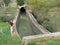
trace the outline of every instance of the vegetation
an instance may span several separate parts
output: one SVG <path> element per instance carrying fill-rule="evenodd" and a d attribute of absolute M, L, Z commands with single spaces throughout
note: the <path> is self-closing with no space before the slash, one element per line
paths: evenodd
<path fill-rule="evenodd" d="M 60 32 L 60 27 L 59 29 L 60 25 L 59 26 L 60 22 L 60 15 L 59 14 L 60 10 L 60 6 L 59 8 L 57 7 L 54 8 L 50 8 L 47 14 L 47 15 L 40 17 L 39 21 L 37 21 L 47 29 L 52 32 Z"/>
<path fill-rule="evenodd" d="M 9 24 L 4 22 L 0 22 L 0 45 L 20 45 L 21 43 L 19 38 L 18 37 L 15 39 L 12 38 L 9 27 Z M 2 29 L 2 33 L 1 31 Z"/>
<path fill-rule="evenodd" d="M 8 5 L 10 2 L 10 0 L 3 0 L 5 4 L 5 6 L 9 6 Z"/>
<path fill-rule="evenodd" d="M 60 27 L 59 22 L 60 24 L 59 16 L 60 18 L 59 14 L 60 10 L 60 6 L 59 3 L 60 5 L 60 0 L 32 0 L 34 1 L 30 0 L 31 1 L 26 0 L 28 5 L 29 5 L 28 8 L 31 9 L 34 14 L 37 18 L 36 18 L 41 25 L 42 25 L 47 29 L 52 32 L 59 32 L 60 28 L 58 27 Z M 55 12 L 55 13 L 54 14 L 54 12 Z"/>
<path fill-rule="evenodd" d="M 37 12 L 38 17 L 39 15 L 38 14 L 43 13 L 45 12 L 46 14 L 46 10 L 48 13 L 48 9 L 56 6 L 60 6 L 59 3 L 60 5 L 60 0 L 32 0 L 34 1 L 30 0 L 31 1 L 26 0 L 26 1 L 29 6 L 28 6 L 31 10 L 32 8 L 36 15 Z M 35 11 L 36 11 L 36 12 L 35 12 Z"/>
<path fill-rule="evenodd" d="M 60 45 L 60 39 L 54 39 L 50 40 L 42 40 L 34 42 L 31 42 L 27 44 L 29 45 Z"/>
<path fill-rule="evenodd" d="M 19 8 L 13 8 L 7 7 L 9 8 L 0 8 L 0 21 L 4 22 L 8 22 L 13 19 L 18 9 Z M 1 10 L 2 10 L 2 11 L 1 12 Z"/>
<path fill-rule="evenodd" d="M 5 7 L 0 7 L 0 45 L 20 45 L 21 44 L 21 40 L 17 37 L 16 39 L 13 39 L 10 32 L 10 27 L 8 22 L 15 17 L 15 15 L 17 12 L 18 8 Z M 3 0 L 5 1 L 5 5 L 8 6 L 8 4 L 9 0 Z"/>
<path fill-rule="evenodd" d="M 12 17 L 10 16 L 11 17 L 7 16 L 1 16 L 0 19 L 0 21 L 5 22 L 10 22 L 11 19 L 12 21 Z"/>
<path fill-rule="evenodd" d="M 24 4 L 24 0 L 17 0 L 17 4 L 19 5 L 23 5 Z"/>

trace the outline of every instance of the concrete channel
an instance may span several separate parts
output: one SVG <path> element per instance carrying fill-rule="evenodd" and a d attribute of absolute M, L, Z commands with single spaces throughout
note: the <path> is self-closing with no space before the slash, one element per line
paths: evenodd
<path fill-rule="evenodd" d="M 22 13 L 24 14 L 19 14 L 19 19 L 18 17 L 16 28 L 17 26 L 17 30 L 21 38 L 23 38 L 23 37 L 32 35 L 43 34 L 36 29 L 37 28 L 32 27 L 32 25 L 29 18 L 28 17 L 26 13 Z M 34 30 L 37 30 L 35 33 Z M 34 26 L 34 25 L 33 24 L 33 26 Z M 33 30 L 33 28 L 34 28 L 34 29 Z M 37 32 L 38 32 L 38 33 L 37 34 Z"/>
<path fill-rule="evenodd" d="M 30 14 L 26 11 L 25 13 L 21 13 L 21 10 L 20 10 L 16 24 L 17 31 L 22 39 L 23 37 L 28 36 L 41 34 L 50 33 L 50 32 L 46 30 L 46 29 L 41 26 L 39 26 L 39 25 L 35 19 L 34 20 L 34 16 L 33 18 L 31 14 L 31 17 Z"/>

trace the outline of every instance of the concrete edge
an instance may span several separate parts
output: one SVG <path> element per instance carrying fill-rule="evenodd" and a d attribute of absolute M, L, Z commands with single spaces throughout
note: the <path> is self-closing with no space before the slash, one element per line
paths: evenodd
<path fill-rule="evenodd" d="M 37 21 L 31 13 L 27 10 L 28 11 L 26 11 L 32 23 L 44 34 L 47 33 L 52 33 L 50 32 L 37 22 Z"/>
<path fill-rule="evenodd" d="M 60 39 L 60 32 L 55 32 L 55 33 L 43 34 L 39 35 L 29 36 L 23 37 L 22 41 L 22 45 L 26 45 L 30 42 L 37 41 L 41 39 L 45 39 L 56 38 Z"/>
<path fill-rule="evenodd" d="M 11 28 L 10 26 L 10 31 L 11 29 L 12 30 L 15 32 L 17 36 L 17 38 L 18 36 L 20 40 L 20 37 L 17 31 L 16 24 L 17 19 L 19 14 L 19 8 L 17 12 L 17 14 L 16 12 L 14 19 L 13 20 L 14 26 L 13 24 L 12 29 Z M 12 34 L 11 35 L 14 33 L 12 32 L 11 31 Z"/>

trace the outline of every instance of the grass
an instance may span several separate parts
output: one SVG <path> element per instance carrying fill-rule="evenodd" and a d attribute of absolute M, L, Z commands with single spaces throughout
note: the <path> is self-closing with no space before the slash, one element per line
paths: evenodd
<path fill-rule="evenodd" d="M 3 15 L 1 16 L 6 16 L 8 14 L 11 16 L 15 15 L 18 10 L 18 8 L 14 7 L 16 8 L 6 7 L 1 8 L 0 6 L 0 16 Z"/>
<path fill-rule="evenodd" d="M 2 33 L 0 33 L 0 45 L 20 45 L 20 43 L 21 43 L 19 38 L 17 37 L 16 39 L 12 39 L 10 32 L 9 25 L 8 23 L 0 22 L 0 29 L 2 29 Z"/>
<path fill-rule="evenodd" d="M 39 21 L 39 23 L 45 27 L 47 29 L 52 32 L 60 32 L 60 14 L 59 16 L 60 12 L 60 7 L 53 7 L 55 8 L 50 8 L 47 14 L 47 15 L 41 17 Z"/>
<path fill-rule="evenodd" d="M 40 38 L 40 41 L 33 42 L 29 42 L 28 45 L 60 45 L 60 39 L 56 39 L 46 40 L 41 40 Z"/>
<path fill-rule="evenodd" d="M 18 8 L 8 8 L 8 11 L 13 12 L 17 12 Z"/>

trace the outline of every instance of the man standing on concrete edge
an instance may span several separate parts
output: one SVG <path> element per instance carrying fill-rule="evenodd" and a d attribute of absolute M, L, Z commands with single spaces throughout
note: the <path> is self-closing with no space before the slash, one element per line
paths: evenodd
<path fill-rule="evenodd" d="M 12 35 L 13 29 L 13 21 L 11 19 L 10 24 L 10 31 Z"/>

